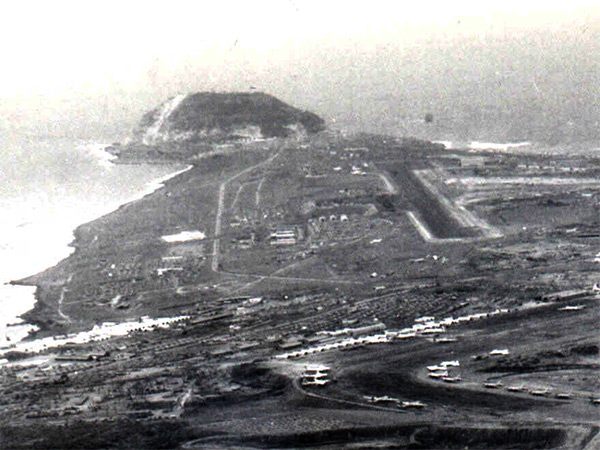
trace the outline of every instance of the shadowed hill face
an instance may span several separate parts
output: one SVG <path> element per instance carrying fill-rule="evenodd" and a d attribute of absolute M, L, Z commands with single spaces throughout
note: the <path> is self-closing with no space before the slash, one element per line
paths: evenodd
<path fill-rule="evenodd" d="M 140 124 L 140 134 L 148 136 L 149 132 L 155 134 L 154 139 L 167 140 L 174 138 L 180 140 L 183 135 L 185 140 L 200 136 L 226 135 L 234 139 L 241 129 L 247 134 L 249 127 L 255 129 L 255 135 L 265 138 L 270 137 L 288 137 L 300 132 L 315 133 L 325 129 L 324 121 L 314 113 L 299 110 L 267 94 L 261 93 L 197 93 L 184 96 L 174 97 L 158 108 L 146 114 Z"/>

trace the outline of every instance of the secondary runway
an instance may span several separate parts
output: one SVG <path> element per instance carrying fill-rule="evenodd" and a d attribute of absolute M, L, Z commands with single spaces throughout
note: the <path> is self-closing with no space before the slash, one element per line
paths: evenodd
<path fill-rule="evenodd" d="M 427 228 L 433 237 L 440 239 L 470 238 L 478 236 L 478 230 L 468 227 L 464 227 L 441 203 L 424 185 L 416 176 L 411 168 L 405 163 L 398 162 L 386 168 L 400 189 L 395 197 L 395 207 L 400 210 L 414 211 Z"/>
<path fill-rule="evenodd" d="M 407 213 L 411 222 L 425 241 L 433 243 L 465 242 L 477 240 L 502 237 L 502 233 L 461 205 L 444 196 L 437 186 L 446 178 L 434 170 L 424 169 L 415 170 L 407 163 L 400 161 L 391 161 L 386 163 L 385 169 L 393 177 L 393 181 L 397 188 L 393 194 L 382 202 L 384 208 Z"/>

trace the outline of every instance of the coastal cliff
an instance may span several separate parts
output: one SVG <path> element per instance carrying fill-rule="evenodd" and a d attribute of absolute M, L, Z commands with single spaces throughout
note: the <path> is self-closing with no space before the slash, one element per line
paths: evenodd
<path fill-rule="evenodd" d="M 183 143 L 240 141 L 280 137 L 299 137 L 325 130 L 325 121 L 310 111 L 302 111 L 289 105 L 270 95 L 263 93 L 218 93 L 200 92 L 200 93 L 176 95 L 143 116 L 138 126 L 134 131 L 133 143 L 151 146 L 163 143 Z"/>

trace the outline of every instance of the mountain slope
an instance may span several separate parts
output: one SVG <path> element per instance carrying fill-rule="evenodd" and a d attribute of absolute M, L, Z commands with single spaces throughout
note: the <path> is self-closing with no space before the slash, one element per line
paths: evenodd
<path fill-rule="evenodd" d="M 310 112 L 298 110 L 270 95 L 262 93 L 203 93 L 181 94 L 170 99 L 155 109 L 145 114 L 134 133 L 135 139 L 147 145 L 153 145 L 163 142 L 176 142 L 210 140 L 236 140 L 250 138 L 290 137 L 322 131 L 326 127 L 322 118 Z"/>

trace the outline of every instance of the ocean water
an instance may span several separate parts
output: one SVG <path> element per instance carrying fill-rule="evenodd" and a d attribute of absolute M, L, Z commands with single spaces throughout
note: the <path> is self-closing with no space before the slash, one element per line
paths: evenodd
<path fill-rule="evenodd" d="M 12 286 L 5 283 L 35 274 L 58 263 L 74 250 L 68 245 L 73 239 L 73 230 L 78 226 L 114 210 L 119 206 L 151 192 L 160 186 L 160 181 L 181 170 L 184 166 L 136 165 L 116 165 L 111 163 L 111 155 L 103 151 L 106 143 L 50 136 L 40 136 L 2 131 L 0 138 L 0 347 L 15 343 L 25 337 L 34 327 L 23 323 L 19 316 L 33 307 L 35 287 Z"/>

